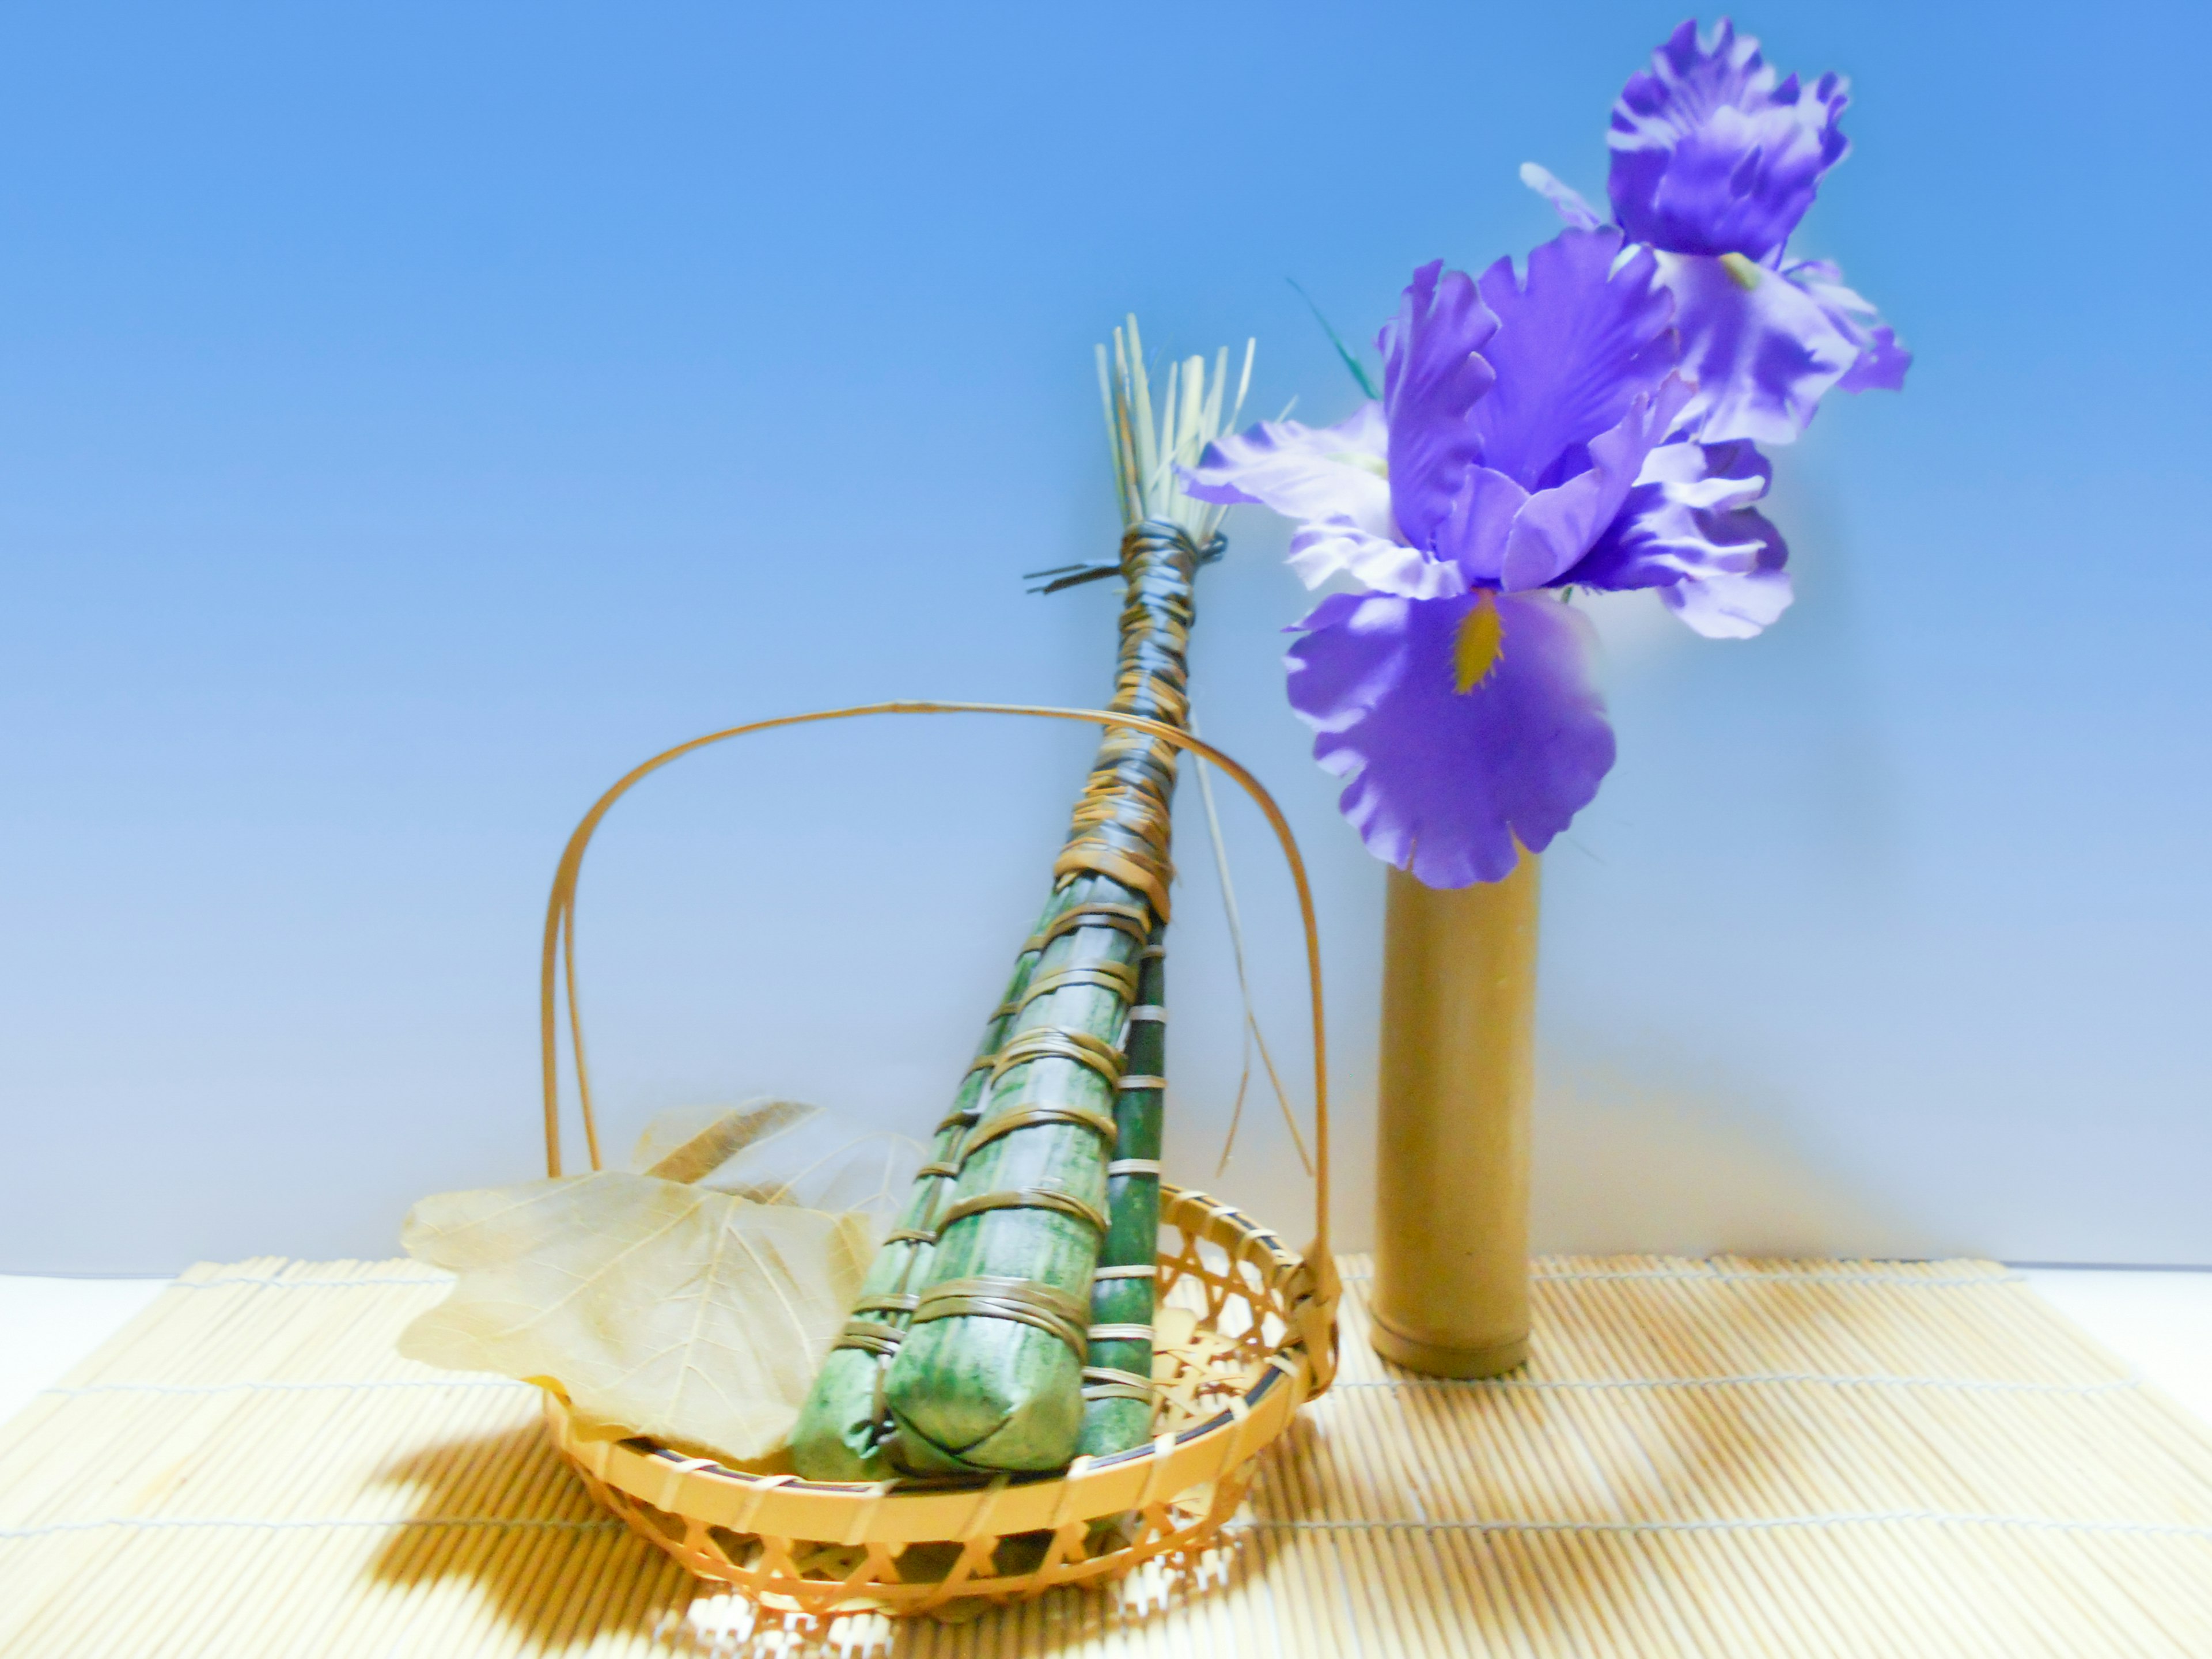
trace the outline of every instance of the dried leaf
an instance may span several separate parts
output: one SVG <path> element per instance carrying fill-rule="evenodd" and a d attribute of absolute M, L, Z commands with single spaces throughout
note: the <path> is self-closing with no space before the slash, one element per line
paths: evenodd
<path fill-rule="evenodd" d="M 872 1245 L 868 1218 L 773 1203 L 641 1174 L 607 1172 L 432 1197 L 415 1206 L 402 1231 L 410 1255 L 462 1275 L 451 1297 L 407 1328 L 398 1345 L 406 1356 L 441 1368 L 490 1371 L 557 1384 L 581 1413 L 697 1454 L 751 1463 L 786 1445 L 798 1409 L 858 1290 Z"/>
<path fill-rule="evenodd" d="M 858 1212 L 868 1216 L 878 1238 L 892 1226 L 927 1149 L 908 1137 L 882 1132 L 845 1133 L 835 1115 L 811 1106 L 765 1097 L 735 1108 L 692 1107 L 669 1109 L 648 1121 L 631 1157 L 634 1169 L 733 1193 L 763 1202 L 836 1212 Z"/>
<path fill-rule="evenodd" d="M 701 1183 L 767 1203 L 787 1204 L 864 1216 L 877 1239 L 890 1228 L 927 1150 L 910 1138 L 882 1132 L 839 1137 L 822 1132 L 823 1119 L 796 1124 L 754 1141 L 713 1172 Z"/>
<path fill-rule="evenodd" d="M 660 1113 L 649 1121 L 633 1154 L 633 1167 L 641 1172 L 673 1181 L 693 1183 L 711 1174 L 751 1144 L 819 1117 L 819 1109 L 793 1102 L 765 1098 L 735 1108 L 677 1108 Z"/>

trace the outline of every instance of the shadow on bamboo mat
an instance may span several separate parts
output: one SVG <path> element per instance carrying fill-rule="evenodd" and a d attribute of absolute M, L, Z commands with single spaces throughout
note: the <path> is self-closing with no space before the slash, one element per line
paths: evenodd
<path fill-rule="evenodd" d="M 245 1263 L 199 1268 L 0 1433 L 0 1650 L 15 1659 L 106 1655 L 453 1659 L 480 1655 L 964 1654 L 1365 1655 L 2201 1655 L 2212 1653 L 2212 1438 L 1991 1264 L 1553 1258 L 1537 1264 L 1534 1357 L 1523 1373 L 1484 1384 L 1423 1380 L 1382 1365 L 1365 1346 L 1364 1262 L 1348 1258 L 1342 1378 L 1274 1449 L 1226 1544 L 1193 1571 L 1149 1571 L 1113 1592 L 1057 1595 L 957 1625 L 857 1618 L 817 1630 L 709 1592 L 599 1510 L 542 1440 L 534 1390 L 497 1379 L 435 1372 L 397 1358 L 392 1338 L 447 1282 L 412 1263 Z"/>

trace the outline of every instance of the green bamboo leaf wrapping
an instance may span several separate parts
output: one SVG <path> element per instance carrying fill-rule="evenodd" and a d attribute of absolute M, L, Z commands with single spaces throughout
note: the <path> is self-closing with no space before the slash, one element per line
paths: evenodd
<path fill-rule="evenodd" d="M 1012 1318 L 968 1315 L 915 1324 L 886 1376 L 885 1399 L 898 1433 L 893 1458 L 912 1474 L 969 1468 L 1041 1469 L 1061 1467 L 1073 1456 L 1081 1421 L 1083 1352 L 1062 1335 Z M 1044 1285 L 1074 1304 L 1077 1341 L 1089 1322 L 1089 1292 L 1103 1231 L 1091 1218 L 1029 1206 L 982 1211 L 945 1227 L 923 1291 L 979 1279 L 1012 1279 Z M 992 1139 L 968 1158 L 954 1194 L 954 1212 L 962 1200 L 1000 1194 L 1062 1194 L 1096 1213 L 1104 1211 L 1111 1141 L 1091 1127 L 1045 1121 Z M 1009 1069 L 992 1091 L 978 1131 L 1036 1106 L 1085 1108 L 1111 1126 L 1114 1093 L 1098 1071 L 1071 1060 L 1047 1056 Z M 1119 1036 L 1129 997 L 1105 986 L 1075 984 L 1046 993 L 1017 1019 L 1013 1034 L 1083 1032 L 1109 1048 Z M 1134 966 L 1140 942 L 1115 927 L 1079 927 L 1048 945 L 1034 977 L 1041 981 L 1060 968 Z M 1141 896 L 1104 877 L 1087 877 L 1070 886 L 1078 903 L 1141 904 Z"/>
<path fill-rule="evenodd" d="M 1156 1085 L 1164 1074 L 1164 929 L 1158 929 L 1143 953 L 1138 1006 L 1132 1010 L 1123 1045 L 1127 1069 L 1115 1108 L 1117 1133 L 1108 1180 L 1109 1227 L 1091 1289 L 1091 1327 L 1079 1453 L 1097 1456 L 1142 1444 L 1151 1435 L 1156 1405 L 1151 1385 L 1159 1211 L 1159 1172 L 1163 1131 L 1163 1094 Z"/>
<path fill-rule="evenodd" d="M 1055 1469 L 1085 1450 L 1120 1449 L 1148 1434 L 1152 1279 L 1113 1273 L 1094 1285 L 1096 1267 L 1151 1264 L 1157 1249 L 1159 1091 L 1119 1087 L 1130 1058 L 1158 1078 L 1164 1032 L 1155 1019 L 1127 1020 L 1133 1000 L 1158 1005 L 1161 972 L 1157 940 L 1169 910 L 1169 805 L 1176 774 L 1174 746 L 1143 732 L 1108 730 L 1054 870 L 1055 899 L 1032 939 L 909 1203 L 801 1414 L 793 1453 L 799 1472 L 812 1479 L 878 1480 L 889 1473 Z M 1218 506 L 1189 501 L 1177 473 L 1237 418 L 1252 371 L 1249 343 L 1233 403 L 1224 349 L 1209 386 L 1201 358 L 1170 368 L 1158 421 L 1133 318 L 1098 355 L 1101 388 L 1125 528 L 1119 568 L 1127 585 L 1114 709 L 1185 726 L 1185 659 L 1196 567 L 1222 555 Z M 1103 562 L 1038 573 L 1048 592 L 1114 573 Z M 1102 1334 L 1085 1401 L 1092 1326 L 1121 1327 Z M 1108 1176 L 1115 1158 L 1147 1166 Z"/>
<path fill-rule="evenodd" d="M 973 1065 L 964 1077 L 890 1235 L 866 1273 L 848 1333 L 860 1329 L 861 1346 L 839 1346 L 830 1352 L 803 1405 L 793 1434 L 794 1468 L 809 1479 L 830 1480 L 878 1480 L 892 1474 L 881 1445 L 884 1413 L 882 1380 L 887 1360 L 908 1322 L 900 1307 L 927 1277 L 939 1217 L 948 1204 L 965 1135 L 980 1113 L 988 1079 L 988 1066 L 1012 1026 L 1016 1002 L 1026 988 L 1042 949 L 1039 935 L 1071 902 L 1065 890 L 1054 894 L 1017 961 L 1004 1000 L 988 1023 Z"/>
<path fill-rule="evenodd" d="M 1176 774 L 1174 746 L 1146 733 L 1115 727 L 1104 737 L 1056 872 L 1115 871 L 1076 878 L 1065 921 L 1079 923 L 1047 944 L 1000 1058 L 983 1115 L 973 1134 L 913 1322 L 885 1376 L 885 1400 L 896 1428 L 890 1458 L 908 1473 L 1059 1468 L 1074 1456 L 1085 1416 L 1082 1390 L 1093 1276 L 1108 1229 L 1106 1167 L 1119 1134 L 1114 1114 L 1121 1066 L 1117 1043 L 1139 988 L 1138 962 L 1154 927 L 1167 921 L 1169 803 Z M 1179 525 L 1146 520 L 1124 536 L 1121 563 L 1127 586 L 1114 709 L 1185 725 L 1186 655 L 1199 551 Z M 1090 1114 L 1091 1123 L 1035 1120 L 1002 1133 L 1008 1121 L 1035 1118 L 1039 1109 Z M 1049 1052 L 1052 1044 L 1084 1048 L 1111 1052 L 1108 1066 Z M 1009 1206 L 963 1216 L 965 1207 L 1003 1200 Z M 1048 1050 L 1009 1066 L 1029 1043 Z M 996 1296 L 959 1295 L 989 1286 Z"/>
<path fill-rule="evenodd" d="M 1115 727 L 1104 735 L 1057 872 L 1061 882 L 1040 929 L 1042 950 L 1023 957 L 1008 1002 L 978 1053 L 1000 1055 L 992 1072 L 971 1071 L 907 1212 L 914 1239 L 894 1235 L 870 1273 L 845 1345 L 833 1352 L 802 1413 L 793 1444 L 795 1466 L 811 1479 L 878 1479 L 889 1467 L 908 1474 L 1060 1468 L 1073 1457 L 1082 1427 L 1092 1277 L 1106 1230 L 1107 1164 L 1115 1150 L 1119 1042 L 1139 987 L 1139 960 L 1165 904 L 1167 805 L 1176 775 L 1172 746 L 1148 735 Z M 1124 540 L 1127 587 L 1115 708 L 1181 724 L 1195 550 L 1175 526 L 1143 526 Z M 949 1206 L 941 1202 L 944 1170 L 957 1165 Z M 982 1109 L 972 1128 L 961 1120 L 978 1092 Z M 960 1214 L 974 1200 L 1012 1205 Z M 964 1288 L 986 1295 L 949 1301 Z"/>

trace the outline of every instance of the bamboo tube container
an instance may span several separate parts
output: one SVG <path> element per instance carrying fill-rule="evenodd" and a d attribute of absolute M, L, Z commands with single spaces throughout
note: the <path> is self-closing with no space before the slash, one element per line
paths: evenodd
<path fill-rule="evenodd" d="M 1433 1376 L 1478 1378 L 1507 1371 L 1527 1359 L 1529 1324 L 1528 1245 L 1539 859 L 1527 852 L 1505 880 L 1458 889 L 1431 889 L 1397 868 L 1389 871 L 1379 1098 L 1376 1274 L 1371 1301 L 1373 1346 L 1386 1359 Z"/>

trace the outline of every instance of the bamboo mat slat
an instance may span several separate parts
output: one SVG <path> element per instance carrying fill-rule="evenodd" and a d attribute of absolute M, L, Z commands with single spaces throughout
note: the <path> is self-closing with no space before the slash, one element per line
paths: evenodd
<path fill-rule="evenodd" d="M 1231 1541 L 1193 1576 L 1150 1572 L 1114 1593 L 1067 1593 L 956 1625 L 854 1618 L 818 1631 L 696 1589 L 675 1565 L 599 1512 L 543 1443 L 533 1390 L 496 1379 L 435 1372 L 398 1358 L 392 1338 L 448 1281 L 410 1261 L 203 1265 L 0 1432 L 0 1652 L 13 1659 L 476 1659 L 476 1656 L 799 1654 L 961 1659 L 1042 1654 L 1233 1659 L 1246 1656 L 1916 1656 L 1916 1659 L 2212 1655 L 2212 1437 L 1991 1264 L 1609 1258 L 1539 1261 L 1532 1364 L 1503 1382 L 1451 1384 L 1395 1371 L 1365 1345 L 1365 1261 L 1348 1257 L 1341 1379 L 1270 1455 Z"/>

